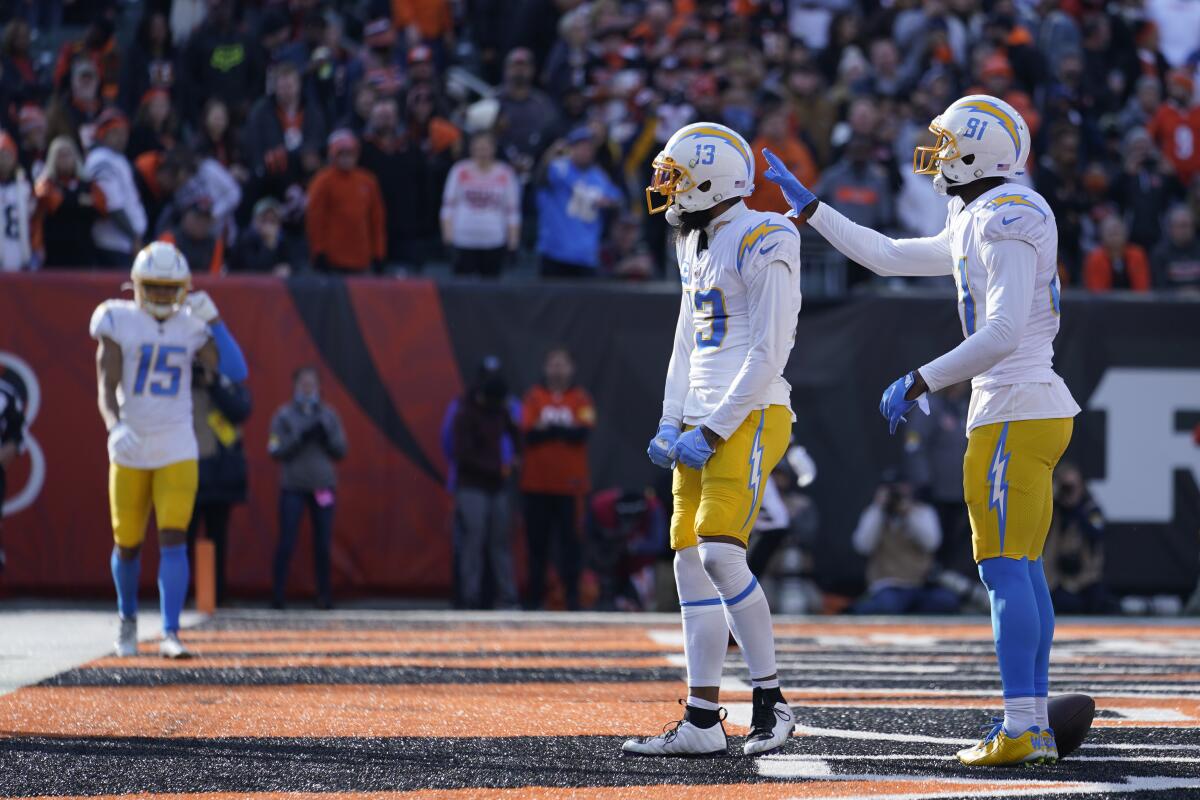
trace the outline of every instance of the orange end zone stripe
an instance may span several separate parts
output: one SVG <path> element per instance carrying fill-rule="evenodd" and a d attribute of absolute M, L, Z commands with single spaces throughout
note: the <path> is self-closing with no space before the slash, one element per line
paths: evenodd
<path fill-rule="evenodd" d="M 542 736 L 551 730 L 557 736 L 630 735 L 659 729 L 664 722 L 678 718 L 680 709 L 674 700 L 685 691 L 679 683 L 555 683 L 408 685 L 170 686 L 148 687 L 31 687 L 0 697 L 0 736 L 241 737 L 463 737 Z M 731 733 L 744 733 L 746 729 L 726 724 Z"/>
<path fill-rule="evenodd" d="M 225 668 L 229 669 L 295 667 L 410 667 L 484 669 L 621 668 L 633 669 L 671 667 L 671 662 L 665 655 L 634 658 L 614 658 L 588 657 L 582 652 L 579 657 L 513 657 L 500 654 L 476 658 L 435 656 L 417 657 L 293 655 L 286 654 L 237 658 L 204 659 L 207 647 L 195 649 L 196 658 L 183 660 L 166 660 L 156 655 L 142 655 L 131 658 L 105 657 L 84 665 L 84 669 L 116 669 L 125 668 L 166 669 Z"/>

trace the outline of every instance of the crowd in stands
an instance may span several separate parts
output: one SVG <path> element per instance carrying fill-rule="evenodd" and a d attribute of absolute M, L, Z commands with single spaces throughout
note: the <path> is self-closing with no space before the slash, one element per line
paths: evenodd
<path fill-rule="evenodd" d="M 457 0 L 88 0 L 0 0 L 6 23 L 0 42 L 0 195 L 4 217 L 0 269 L 122 267 L 145 241 L 167 238 L 179 245 L 196 272 L 288 274 L 299 271 L 408 274 L 448 261 L 456 273 L 492 276 L 534 260 L 543 276 L 645 278 L 671 275 L 668 229 L 661 216 L 646 216 L 642 193 L 653 157 L 678 126 L 706 118 L 742 131 L 756 151 L 768 145 L 822 198 L 859 223 L 896 235 L 928 236 L 944 224 L 945 200 L 909 168 L 913 145 L 928 141 L 927 123 L 956 98 L 971 91 L 998 95 L 1023 112 L 1034 137 L 1026 180 L 1049 200 L 1058 221 L 1063 282 L 1096 290 L 1200 289 L 1200 92 L 1200 5 L 1169 0 L 893 0 Z M 787 210 L 777 187 L 761 179 L 749 204 L 760 209 Z"/>

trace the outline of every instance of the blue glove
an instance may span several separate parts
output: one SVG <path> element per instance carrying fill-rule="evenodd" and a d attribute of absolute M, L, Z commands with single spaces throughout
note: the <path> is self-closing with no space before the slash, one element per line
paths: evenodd
<path fill-rule="evenodd" d="M 889 434 L 894 434 L 899 423 L 905 420 L 905 415 L 917 404 L 917 400 L 906 400 L 905 395 L 915 382 L 914 372 L 911 372 L 891 383 L 884 391 L 881 400 L 879 409 L 881 414 L 889 421 Z"/>
<path fill-rule="evenodd" d="M 697 470 L 701 469 L 714 452 L 713 448 L 708 444 L 699 427 L 695 427 L 683 433 L 676 442 L 672 453 L 673 457 L 686 466 Z"/>
<path fill-rule="evenodd" d="M 802 184 L 787 168 L 780 158 L 765 147 L 762 152 L 769 165 L 768 169 L 764 173 L 764 177 L 779 185 L 792 210 L 787 216 L 797 216 L 816 198 L 815 194 Z"/>
<path fill-rule="evenodd" d="M 647 453 L 652 463 L 665 469 L 674 469 L 675 459 L 671 452 L 680 433 L 679 427 L 667 423 L 661 423 L 655 435 L 650 442 Z"/>

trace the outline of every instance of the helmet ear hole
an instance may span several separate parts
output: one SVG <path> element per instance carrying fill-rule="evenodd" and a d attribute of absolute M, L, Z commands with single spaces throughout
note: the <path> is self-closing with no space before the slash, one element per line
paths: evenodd
<path fill-rule="evenodd" d="M 696 187 L 698 191 L 706 193 L 711 189 L 712 184 L 711 180 L 707 180 L 700 184 Z"/>
<path fill-rule="evenodd" d="M 974 163 L 976 156 L 974 153 L 962 156 L 962 162 L 968 166 Z"/>

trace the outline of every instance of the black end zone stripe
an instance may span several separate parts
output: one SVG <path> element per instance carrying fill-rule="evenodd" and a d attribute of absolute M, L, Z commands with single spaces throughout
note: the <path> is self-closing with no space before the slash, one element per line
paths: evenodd
<path fill-rule="evenodd" d="M 558 668 L 536 669 L 405 667 L 297 667 L 240 668 L 230 667 L 194 667 L 159 669 L 139 668 L 96 668 L 74 669 L 49 678 L 37 685 L 52 687 L 92 687 L 190 685 L 332 685 L 365 684 L 394 685 L 465 683 L 526 683 L 535 682 L 558 683 L 621 683 L 655 681 L 679 681 L 683 675 L 682 668 Z"/>
<path fill-rule="evenodd" d="M 444 483 L 445 478 L 425 454 L 394 405 L 363 337 L 344 281 L 340 278 L 307 276 L 299 279 L 289 279 L 287 285 L 298 313 L 326 365 L 336 376 L 364 412 L 398 449 L 435 482 Z"/>

